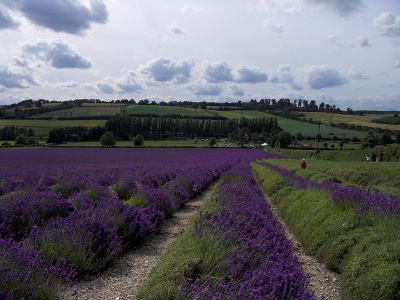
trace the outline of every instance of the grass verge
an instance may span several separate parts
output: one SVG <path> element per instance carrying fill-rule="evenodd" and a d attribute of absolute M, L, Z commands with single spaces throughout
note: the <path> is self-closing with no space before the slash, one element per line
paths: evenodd
<path fill-rule="evenodd" d="M 216 262 L 227 253 L 228 249 L 219 242 L 216 237 L 209 233 L 205 233 L 200 239 L 193 234 L 194 228 L 194 221 L 187 230 L 171 245 L 166 253 L 156 267 L 152 269 L 148 279 L 138 292 L 137 299 L 180 299 L 180 290 L 181 286 L 185 281 L 188 274 L 194 275 L 199 274 L 212 274 Z M 211 198 L 202 208 L 196 218 L 201 214 L 213 214 L 216 210 L 216 202 L 212 200 L 217 196 L 217 192 Z"/>
<path fill-rule="evenodd" d="M 265 166 L 257 164 L 252 164 L 252 168 L 255 175 L 259 180 L 262 189 L 271 196 L 271 200 L 278 208 L 281 215 L 300 241 L 308 254 L 315 256 L 332 270 L 340 274 L 342 285 L 342 296 L 346 299 L 400 299 L 400 228 L 397 220 L 369 215 L 358 215 L 350 206 L 333 204 L 331 200 L 331 195 L 325 192 L 309 190 L 299 190 L 285 185 L 285 179 L 279 174 Z"/>

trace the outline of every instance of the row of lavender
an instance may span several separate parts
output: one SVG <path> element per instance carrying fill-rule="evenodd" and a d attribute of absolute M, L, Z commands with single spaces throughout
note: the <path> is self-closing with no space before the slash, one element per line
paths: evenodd
<path fill-rule="evenodd" d="M 219 278 L 210 274 L 197 279 L 190 275 L 180 289 L 182 296 L 198 299 L 314 299 L 313 295 L 306 289 L 308 282 L 301 269 L 283 229 L 273 215 L 271 209 L 265 200 L 255 181 L 247 164 L 240 164 L 229 171 L 225 181 L 220 188 L 216 213 L 211 216 L 205 215 L 201 216 L 195 225 L 195 235 L 200 239 L 205 232 L 210 232 L 226 247 L 230 250 L 223 260 L 215 267 L 214 273 L 225 275 Z"/>
<path fill-rule="evenodd" d="M 0 299 L 10 297 L 52 298 L 54 291 L 48 288 L 59 281 L 71 282 L 78 276 L 99 271 L 108 265 L 123 252 L 159 226 L 165 218 L 199 192 L 223 172 L 242 160 L 247 161 L 265 157 L 262 151 L 232 150 L 234 151 L 210 151 L 198 152 L 196 156 L 180 154 L 184 158 L 158 161 L 156 156 L 153 162 L 139 163 L 109 163 L 98 165 L 55 165 L 42 167 L 10 168 L 2 168 L 0 178 Z"/>
<path fill-rule="evenodd" d="M 343 186 L 334 182 L 323 182 L 321 183 L 305 179 L 291 171 L 272 164 L 267 162 L 262 162 L 262 163 L 284 176 L 287 184 L 301 188 L 308 188 L 327 191 L 331 193 L 334 202 L 338 203 L 349 204 L 357 208 L 358 213 L 374 213 L 378 215 L 383 215 L 387 216 L 389 215 L 400 216 L 400 197 L 397 195 L 388 194 L 374 189 L 365 189 L 358 187 Z"/>

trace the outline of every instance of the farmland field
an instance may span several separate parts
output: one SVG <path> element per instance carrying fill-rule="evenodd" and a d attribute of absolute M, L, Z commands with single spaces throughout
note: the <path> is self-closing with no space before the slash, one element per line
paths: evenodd
<path fill-rule="evenodd" d="M 300 169 L 300 160 L 278 160 L 274 159 L 252 164 L 253 170 L 264 191 L 271 195 L 272 202 L 278 207 L 280 213 L 307 251 L 324 263 L 332 270 L 341 274 L 342 294 L 343 299 L 396 299 L 399 294 L 398 276 L 400 269 L 399 259 L 400 233 L 398 222 L 400 211 L 400 201 L 398 179 L 400 168 L 399 164 L 369 162 L 359 163 L 348 162 L 344 163 L 309 160 L 307 169 Z"/>
<path fill-rule="evenodd" d="M 8 126 L 12 126 L 24 128 L 33 128 L 35 132 L 35 135 L 41 138 L 47 138 L 51 129 L 58 128 L 74 126 L 85 126 L 89 127 L 104 126 L 106 120 L 78 120 L 80 121 L 72 120 L 31 120 L 27 119 L 23 120 L 13 119 L 7 120 L 9 119 L 0 119 L 0 127 Z"/>
<path fill-rule="evenodd" d="M 69 283 L 88 274 L 99 272 L 111 264 L 118 256 L 131 247 L 138 244 L 143 238 L 161 225 L 164 219 L 170 217 L 174 211 L 204 189 L 221 174 L 241 162 L 246 162 L 265 157 L 266 153 L 260 150 L 239 150 L 119 149 L 78 149 L 42 148 L 29 149 L 3 150 L 0 159 L 0 214 L 1 218 L 0 235 L 0 265 L 6 266 L 0 275 L 0 295 L 17 298 L 23 297 L 27 298 L 54 299 L 56 292 L 55 287 L 60 282 Z"/>
<path fill-rule="evenodd" d="M 191 108 L 178 107 L 172 106 L 166 106 L 144 105 L 132 105 L 127 107 L 127 115 L 142 115 L 146 114 L 163 115 L 178 115 L 192 117 L 213 117 L 218 116 L 217 113 L 207 110 Z"/>
<path fill-rule="evenodd" d="M 338 114 L 318 112 L 304 112 L 305 116 L 304 119 L 312 119 L 326 125 L 332 124 L 342 123 L 346 123 L 350 124 L 370 127 L 375 128 L 381 128 L 391 130 L 400 130 L 400 125 L 380 124 L 371 122 L 371 120 L 381 118 L 387 116 L 393 116 L 389 114 L 388 115 L 380 114 L 367 114 L 363 116 L 356 115 Z"/>
<path fill-rule="evenodd" d="M 222 112 L 218 111 L 218 114 L 224 117 L 229 118 L 237 119 L 241 117 L 252 118 L 258 118 L 275 117 L 278 119 L 278 123 L 281 128 L 289 132 L 293 135 L 300 132 L 305 136 L 315 137 L 318 132 L 318 125 L 289 119 L 261 112 L 255 111 L 226 111 Z M 329 137 L 333 134 L 340 138 L 350 138 L 354 136 L 361 138 L 367 135 L 367 133 L 359 131 L 353 130 L 342 129 L 328 126 L 321 126 L 320 131 L 320 135 L 325 138 Z"/>
<path fill-rule="evenodd" d="M 59 118 L 83 118 L 99 117 L 113 116 L 118 114 L 122 114 L 123 111 L 126 105 L 116 104 L 98 104 L 84 103 L 79 107 L 75 107 L 62 110 L 53 111 L 41 114 L 35 115 L 34 118 L 46 117 L 50 117 L 54 119 Z"/>

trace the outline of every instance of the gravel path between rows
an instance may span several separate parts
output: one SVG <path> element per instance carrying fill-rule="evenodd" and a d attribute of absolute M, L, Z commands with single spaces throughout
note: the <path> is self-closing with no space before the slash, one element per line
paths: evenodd
<path fill-rule="evenodd" d="M 210 185 L 203 193 L 192 199 L 179 210 L 175 212 L 172 218 L 166 220 L 158 231 L 148 236 L 137 246 L 122 256 L 108 269 L 85 280 L 79 282 L 73 286 L 61 290 L 59 297 L 61 299 L 92 299 L 97 300 L 114 299 L 134 299 L 141 285 L 143 285 L 149 275 L 152 268 L 156 266 L 161 258 L 166 252 L 169 246 L 183 233 L 190 223 L 192 219 L 207 200 L 210 199 L 215 189 L 219 186 L 220 179 Z M 77 295 L 73 295 L 75 289 Z"/>
<path fill-rule="evenodd" d="M 303 271 L 309 279 L 309 284 L 308 289 L 313 292 L 316 299 L 333 299 L 338 300 L 343 298 L 339 294 L 340 286 L 339 275 L 329 270 L 326 265 L 322 264 L 315 258 L 306 254 L 301 244 L 297 239 L 283 219 L 280 215 L 276 206 L 271 202 L 269 196 L 263 192 L 265 198 L 270 206 L 274 215 L 284 229 L 287 237 L 291 243 L 294 252 L 297 257 Z M 259 183 L 260 190 L 262 191 L 261 186 Z"/>

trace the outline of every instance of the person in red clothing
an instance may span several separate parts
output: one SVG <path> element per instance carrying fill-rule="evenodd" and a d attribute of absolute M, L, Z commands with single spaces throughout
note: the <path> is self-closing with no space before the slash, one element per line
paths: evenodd
<path fill-rule="evenodd" d="M 307 165 L 305 159 L 303 159 L 301 163 L 301 168 L 304 169 L 305 169 Z"/>

